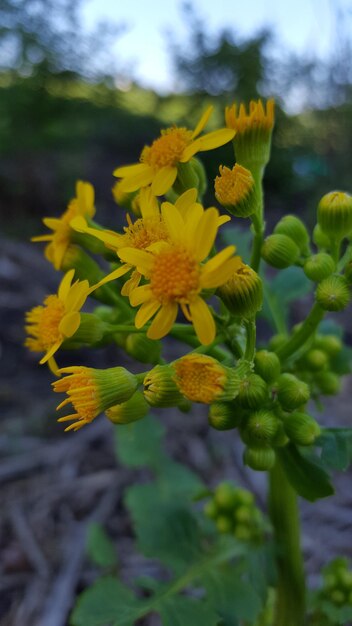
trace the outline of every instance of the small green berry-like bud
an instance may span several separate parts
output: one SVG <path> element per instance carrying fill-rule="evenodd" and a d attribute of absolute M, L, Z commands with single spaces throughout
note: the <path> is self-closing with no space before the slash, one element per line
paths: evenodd
<path fill-rule="evenodd" d="M 341 239 L 352 231 L 352 197 L 346 193 L 337 191 L 333 191 L 323 196 L 318 205 L 318 222 L 322 230 L 332 239 Z"/>
<path fill-rule="evenodd" d="M 309 251 L 309 236 L 305 225 L 302 220 L 293 215 L 285 215 L 277 224 L 274 229 L 274 234 L 283 234 L 291 238 L 297 245 L 302 253 L 305 254 Z"/>
<path fill-rule="evenodd" d="M 223 301 L 228 309 L 235 315 L 246 318 L 254 316 L 262 307 L 263 293 L 262 282 L 258 274 L 249 266 L 239 261 L 239 266 L 229 280 L 217 290 L 217 293 Z"/>
<path fill-rule="evenodd" d="M 251 531 L 247 526 L 239 524 L 240 525 L 236 525 L 234 533 L 236 539 L 237 539 L 241 541 L 247 541 L 252 538 L 251 537 Z"/>
<path fill-rule="evenodd" d="M 241 379 L 238 395 L 238 400 L 241 406 L 254 409 L 261 407 L 268 397 L 268 389 L 264 380 L 259 376 L 255 374 L 251 374 L 242 380 Z"/>
<path fill-rule="evenodd" d="M 282 234 L 274 234 L 267 237 L 264 242 L 261 250 L 262 256 L 267 263 L 272 266 L 279 269 L 287 268 L 295 263 L 299 256 L 300 252 L 298 247 L 292 239 L 286 235 Z"/>
<path fill-rule="evenodd" d="M 334 272 L 335 268 L 335 263 L 332 257 L 328 254 L 323 251 L 308 258 L 305 262 L 304 267 L 304 271 L 307 277 L 311 280 L 315 282 L 321 281 L 329 276 Z"/>
<path fill-rule="evenodd" d="M 282 407 L 287 411 L 293 410 L 305 404 L 309 400 L 310 394 L 309 386 L 304 382 L 300 380 L 295 376 L 286 372 L 280 376 L 278 380 L 277 393 L 278 399 Z"/>
<path fill-rule="evenodd" d="M 216 518 L 218 514 L 218 509 L 214 500 L 212 499 L 205 504 L 204 509 L 204 513 L 208 518 L 212 519 L 216 519 Z"/>
<path fill-rule="evenodd" d="M 149 413 L 149 406 L 141 392 L 137 391 L 131 398 L 122 404 L 118 404 L 107 409 L 105 413 L 109 420 L 115 424 L 128 424 L 143 418 Z"/>
<path fill-rule="evenodd" d="M 320 282 L 316 291 L 316 299 L 319 304 L 324 310 L 333 311 L 340 311 L 346 308 L 350 300 L 350 290 L 347 281 L 341 276 L 337 275 L 333 275 Z"/>
<path fill-rule="evenodd" d="M 250 506 L 254 504 L 254 498 L 253 494 L 249 491 L 244 489 L 239 488 L 236 491 L 237 498 L 240 503 L 244 505 Z"/>
<path fill-rule="evenodd" d="M 335 357 L 342 349 L 343 345 L 341 339 L 336 335 L 318 335 L 315 340 L 314 347 L 324 351 L 331 357 Z"/>
<path fill-rule="evenodd" d="M 273 335 L 269 342 L 269 349 L 272 351 L 276 351 L 283 345 L 287 342 L 287 336 L 284 334 L 280 333 L 280 334 Z"/>
<path fill-rule="evenodd" d="M 298 445 L 312 445 L 320 433 L 320 428 L 316 421 L 312 417 L 307 414 L 296 411 L 292 413 L 284 419 L 284 427 L 287 434 L 291 441 L 292 441 Z"/>
<path fill-rule="evenodd" d="M 272 448 L 268 447 L 256 448 L 247 447 L 244 453 L 244 463 L 250 467 L 255 470 L 262 471 L 270 470 L 274 466 L 276 458 L 275 452 Z"/>
<path fill-rule="evenodd" d="M 271 442 L 275 435 L 278 429 L 279 421 L 275 415 L 269 411 L 264 409 L 261 409 L 250 415 L 244 427 L 241 431 L 242 439 L 246 444 L 254 446 Z"/>
<path fill-rule="evenodd" d="M 214 500 L 219 509 L 228 511 L 232 511 L 232 510 L 236 505 L 237 500 L 235 487 L 227 482 L 223 482 L 218 485 L 215 491 L 214 496 Z"/>
<path fill-rule="evenodd" d="M 337 605 L 341 605 L 345 603 L 345 595 L 342 590 L 337 589 L 335 589 L 331 592 L 330 597 L 331 601 L 335 604 Z"/>
<path fill-rule="evenodd" d="M 245 411 L 240 407 L 234 403 L 217 402 L 210 405 L 208 417 L 209 425 L 218 430 L 226 430 L 233 429 L 239 426 L 243 419 Z"/>
<path fill-rule="evenodd" d="M 280 361 L 277 355 L 273 352 L 266 350 L 261 350 L 256 352 L 255 358 L 254 360 L 256 373 L 267 383 L 270 384 L 274 382 L 278 377 L 280 373 L 281 367 Z"/>
<path fill-rule="evenodd" d="M 247 523 L 251 522 L 252 514 L 251 510 L 248 506 L 242 505 L 241 504 L 234 512 L 234 517 L 237 522 L 242 523 Z"/>
<path fill-rule="evenodd" d="M 221 515 L 216 520 L 216 525 L 218 532 L 223 533 L 223 534 L 232 532 L 233 528 L 233 524 L 231 519 L 227 516 Z"/>
<path fill-rule="evenodd" d="M 307 367 L 309 369 L 313 371 L 318 371 L 324 368 L 328 363 L 328 357 L 325 351 L 321 350 L 317 348 L 312 348 L 314 349 L 309 350 L 304 357 L 304 363 Z"/>
<path fill-rule="evenodd" d="M 151 406 L 164 407 L 177 406 L 182 402 L 183 398 L 174 380 L 174 371 L 172 367 L 168 365 L 157 365 L 147 374 L 143 381 L 144 387 L 144 395 L 147 401 Z"/>
<path fill-rule="evenodd" d="M 323 371 L 325 372 L 320 372 L 315 376 L 315 381 L 320 390 L 323 395 L 335 395 L 339 393 L 341 385 L 340 378 L 334 373 L 330 371 Z"/>
<path fill-rule="evenodd" d="M 161 342 L 156 340 L 149 339 L 144 333 L 131 333 L 126 337 L 125 348 L 127 353 L 138 361 L 144 363 L 156 364 L 159 360 L 161 351 Z"/>
<path fill-rule="evenodd" d="M 330 240 L 328 236 L 323 232 L 319 224 L 318 224 L 314 227 L 313 234 L 313 240 L 316 245 L 319 249 L 328 249 L 330 246 Z"/>
<path fill-rule="evenodd" d="M 66 342 L 70 344 L 82 345 L 86 344 L 91 345 L 97 344 L 103 340 L 110 332 L 110 328 L 109 324 L 105 322 L 98 316 L 93 313 L 80 313 L 80 325 L 74 335 Z"/>

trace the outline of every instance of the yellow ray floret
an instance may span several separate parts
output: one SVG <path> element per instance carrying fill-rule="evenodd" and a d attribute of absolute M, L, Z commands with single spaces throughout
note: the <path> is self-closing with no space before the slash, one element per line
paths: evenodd
<path fill-rule="evenodd" d="M 214 289 L 227 281 L 238 265 L 237 259 L 234 255 L 235 247 L 229 246 L 204 263 L 213 246 L 219 226 L 219 214 L 215 208 L 204 209 L 196 202 L 192 210 L 188 211 L 185 216 L 171 203 L 165 202 L 162 206 L 162 216 L 168 232 L 169 240 L 154 244 L 147 250 L 139 250 L 129 247 L 121 249 L 118 253 L 122 261 L 136 267 L 137 271 L 149 282 L 132 290 L 130 294 L 130 301 L 133 306 L 141 305 L 135 320 L 136 327 L 141 328 L 155 315 L 154 319 L 147 331 L 147 337 L 154 339 L 158 339 L 168 334 L 176 318 L 180 306 L 186 318 L 193 323 L 197 335 L 201 343 L 208 344 L 215 339 L 215 323 L 212 315 L 201 294 L 204 289 Z"/>
<path fill-rule="evenodd" d="M 248 112 L 244 104 L 240 104 L 239 109 L 236 104 L 226 107 L 225 112 L 225 116 L 226 126 L 235 130 L 241 134 L 248 130 L 263 129 L 261 130 L 271 131 L 274 125 L 274 100 L 270 99 L 267 101 L 265 110 L 260 98 L 258 101 L 251 101 Z"/>
<path fill-rule="evenodd" d="M 140 158 L 140 163 L 117 168 L 113 174 L 122 180 L 119 188 L 120 192 L 131 192 L 136 191 L 142 187 L 151 185 L 153 192 L 156 196 L 165 194 L 173 185 L 177 177 L 177 164 L 189 162 L 196 153 L 213 149 L 223 145 L 234 138 L 235 131 L 224 128 L 199 136 L 209 119 L 213 107 L 209 107 L 204 113 L 193 131 L 183 127 L 174 126 L 161 131 L 161 135 L 150 145 L 143 149 Z"/>
<path fill-rule="evenodd" d="M 80 324 L 80 310 L 92 289 L 87 281 L 77 281 L 72 285 L 74 270 L 70 270 L 63 278 L 56 294 L 50 295 L 45 298 L 43 305 L 35 307 L 26 313 L 26 324 L 25 329 L 28 336 L 24 344 L 32 351 L 45 353 L 40 362 L 42 364 L 47 362 L 54 373 L 57 373 L 57 367 L 55 362 L 54 355 L 65 340 L 73 336 Z"/>
<path fill-rule="evenodd" d="M 71 242 L 72 235 L 71 220 L 77 216 L 93 217 L 95 213 L 94 200 L 94 189 L 91 184 L 79 180 L 76 185 L 76 197 L 70 201 L 66 210 L 59 218 L 44 218 L 43 223 L 53 232 L 46 235 L 37 236 L 32 238 L 32 241 L 44 241 L 49 242 L 45 249 L 45 257 L 54 265 L 55 269 L 59 270 L 66 251 Z"/>

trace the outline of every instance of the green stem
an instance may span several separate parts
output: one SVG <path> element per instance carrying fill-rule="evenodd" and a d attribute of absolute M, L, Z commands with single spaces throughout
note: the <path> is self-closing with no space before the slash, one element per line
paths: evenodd
<path fill-rule="evenodd" d="M 269 510 L 275 538 L 278 549 L 277 561 L 278 573 L 276 612 L 273 626 L 305 626 L 305 580 L 303 562 L 300 543 L 300 531 L 299 514 L 297 502 L 297 495 L 289 483 L 278 460 L 270 473 L 269 502 Z"/>
<path fill-rule="evenodd" d="M 244 359 L 251 362 L 254 360 L 256 344 L 256 327 L 255 318 L 251 318 L 253 319 L 246 320 L 244 323 L 246 329 L 247 337 L 246 346 L 244 355 Z"/>
<path fill-rule="evenodd" d="M 264 167 L 259 167 L 251 171 L 255 181 L 256 193 L 256 205 L 257 203 L 256 212 L 251 217 L 254 234 L 252 251 L 251 262 L 251 266 L 255 271 L 259 270 L 261 255 L 261 249 L 263 241 L 264 231 L 264 222 L 263 215 L 264 211 L 263 200 L 263 191 L 262 182 L 264 171 Z"/>
<path fill-rule="evenodd" d="M 340 258 L 341 240 L 331 239 L 331 249 L 330 251 L 333 258 L 337 265 Z"/>
<path fill-rule="evenodd" d="M 207 354 L 214 357 L 220 361 L 231 360 L 231 354 L 227 351 L 217 346 L 200 346 L 199 341 L 195 335 L 185 334 L 184 336 L 183 331 L 174 327 L 178 325 L 174 325 L 169 334 L 178 340 L 197 349 L 198 348 Z"/>
<path fill-rule="evenodd" d="M 318 303 L 315 303 L 312 308 L 309 314 L 297 332 L 296 332 L 289 338 L 287 342 L 278 348 L 276 352 L 282 362 L 285 360 L 297 351 L 315 331 L 318 325 L 324 316 L 325 312 Z"/>

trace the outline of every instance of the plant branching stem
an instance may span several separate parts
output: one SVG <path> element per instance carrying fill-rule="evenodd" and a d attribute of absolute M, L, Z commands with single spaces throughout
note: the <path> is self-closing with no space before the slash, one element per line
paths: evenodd
<path fill-rule="evenodd" d="M 288 340 L 288 341 L 278 348 L 276 352 L 282 362 L 284 361 L 289 357 L 293 355 L 308 339 L 315 331 L 318 325 L 324 316 L 325 312 L 317 302 L 316 302 L 305 320 L 302 324 L 298 331 L 293 334 Z"/>

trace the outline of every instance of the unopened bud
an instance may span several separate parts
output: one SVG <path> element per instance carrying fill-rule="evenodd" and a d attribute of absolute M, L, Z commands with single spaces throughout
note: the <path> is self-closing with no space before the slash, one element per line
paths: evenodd
<path fill-rule="evenodd" d="M 335 263 L 331 256 L 326 253 L 322 252 L 308 258 L 305 262 L 304 267 L 304 271 L 307 277 L 314 282 L 318 282 L 328 277 L 334 272 L 335 268 Z"/>
<path fill-rule="evenodd" d="M 276 457 L 275 451 L 269 447 L 264 447 L 256 448 L 246 447 L 244 454 L 244 463 L 253 469 L 259 471 L 266 471 L 272 469 L 275 463 Z"/>
<path fill-rule="evenodd" d="M 131 333 L 126 337 L 125 348 L 127 353 L 138 361 L 144 363 L 157 364 L 160 358 L 161 346 L 161 341 L 149 339 L 144 333 Z"/>
<path fill-rule="evenodd" d="M 218 288 L 217 293 L 231 313 L 240 317 L 247 318 L 253 317 L 262 308 L 263 294 L 262 282 L 258 274 L 249 266 L 240 261 L 238 268 L 231 277 L 225 284 Z"/>
<path fill-rule="evenodd" d="M 284 418 L 284 428 L 289 439 L 298 445 L 304 446 L 313 444 L 315 440 L 320 434 L 320 428 L 316 421 L 312 417 L 307 414 L 296 411 Z"/>
<path fill-rule="evenodd" d="M 346 308 L 350 300 L 350 291 L 349 286 L 344 277 L 337 275 L 331 275 L 318 284 L 316 292 L 316 299 L 318 303 L 324 310 L 331 311 L 340 311 Z"/>
<path fill-rule="evenodd" d="M 316 384 L 323 395 L 336 395 L 339 393 L 341 386 L 340 378 L 334 373 L 330 371 L 323 371 L 325 372 L 320 372 L 316 375 L 315 380 Z"/>
<path fill-rule="evenodd" d="M 143 381 L 144 387 L 144 395 L 147 401 L 151 406 L 162 407 L 166 407 L 177 406 L 183 399 L 181 394 L 174 379 L 174 371 L 172 367 L 168 365 L 157 365 L 147 374 Z"/>
<path fill-rule="evenodd" d="M 292 239 L 286 235 L 282 234 L 274 234 L 268 236 L 264 241 L 261 252 L 263 259 L 270 265 L 278 269 L 284 269 L 294 264 L 298 259 L 300 252 L 298 247 Z"/>
<path fill-rule="evenodd" d="M 293 215 L 286 215 L 277 224 L 274 229 L 274 234 L 283 234 L 289 237 L 296 243 L 300 250 L 303 255 L 309 253 L 309 237 L 308 232 L 305 225 L 302 220 Z"/>
<path fill-rule="evenodd" d="M 325 351 L 321 350 L 317 348 L 313 348 L 306 353 L 303 360 L 304 363 L 307 368 L 313 371 L 318 371 L 322 369 L 327 366 L 328 362 L 328 357 Z"/>
<path fill-rule="evenodd" d="M 352 197 L 346 193 L 338 191 L 333 191 L 323 196 L 318 205 L 318 223 L 325 234 L 329 236 L 330 239 L 337 239 L 339 240 L 351 233 L 352 229 Z"/>
<path fill-rule="evenodd" d="M 279 377 L 277 387 L 277 394 L 279 402 L 284 409 L 289 411 L 297 408 L 305 404 L 309 400 L 310 394 L 309 386 L 304 382 L 300 380 L 295 376 L 286 372 Z"/>
<path fill-rule="evenodd" d="M 278 429 L 279 421 L 275 415 L 268 410 L 262 409 L 251 414 L 241 430 L 241 435 L 244 442 L 250 446 L 256 446 L 262 444 L 269 443 L 273 440 Z"/>
<path fill-rule="evenodd" d="M 254 360 L 256 373 L 267 383 L 270 384 L 274 382 L 278 377 L 280 373 L 281 367 L 280 361 L 277 355 L 273 352 L 266 350 L 261 350 L 256 352 L 255 358 Z"/>
<path fill-rule="evenodd" d="M 123 403 L 111 407 L 105 411 L 105 413 L 109 420 L 115 424 L 127 424 L 141 419 L 147 415 L 149 411 L 149 406 L 141 392 L 136 391 L 130 399 Z"/>
<path fill-rule="evenodd" d="M 227 430 L 236 428 L 241 424 L 245 411 L 235 403 L 225 402 L 216 402 L 211 404 L 209 410 L 208 419 L 209 425 L 218 430 Z"/>
<path fill-rule="evenodd" d="M 256 374 L 250 374 L 241 381 L 238 396 L 238 400 L 241 406 L 253 409 L 260 408 L 268 398 L 268 387 L 264 380 Z"/>
<path fill-rule="evenodd" d="M 249 170 L 236 163 L 232 169 L 224 166 L 219 166 L 220 175 L 215 178 L 215 195 L 219 203 L 223 206 L 233 215 L 237 217 L 247 217 L 253 214 L 256 209 L 256 195 L 254 178 Z"/>

